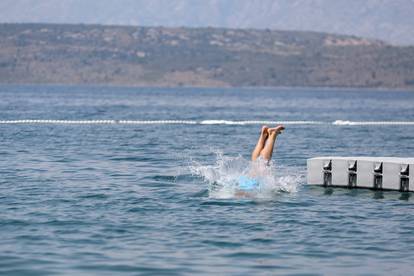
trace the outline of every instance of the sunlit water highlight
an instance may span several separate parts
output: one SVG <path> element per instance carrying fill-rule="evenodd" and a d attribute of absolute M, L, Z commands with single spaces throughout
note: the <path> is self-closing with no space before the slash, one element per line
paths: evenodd
<path fill-rule="evenodd" d="M 187 275 L 202 274 L 271 275 L 275 274 L 376 275 L 411 274 L 414 257 L 414 208 L 412 194 L 309 187 L 305 184 L 306 158 L 323 155 L 354 156 L 414 156 L 414 92 L 299 89 L 166 89 L 45 86 L 0 86 L 0 275 Z M 284 122 L 288 128 L 278 139 L 272 164 L 260 180 L 262 189 L 250 196 L 239 196 L 234 191 L 239 174 L 249 174 L 253 165 L 249 160 L 262 124 L 271 125 Z"/>

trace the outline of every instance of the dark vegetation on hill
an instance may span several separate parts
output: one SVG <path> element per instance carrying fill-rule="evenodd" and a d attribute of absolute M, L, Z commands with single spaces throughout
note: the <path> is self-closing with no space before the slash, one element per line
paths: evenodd
<path fill-rule="evenodd" d="M 394 47 L 381 42 L 354 37 L 310 32 L 200 28 L 196 29 L 180 28 L 105 26 L 93 25 L 12 24 L 0 24 L 0 83 L 46 83 L 79 84 L 133 85 L 142 86 L 258 86 L 383 87 L 414 88 L 414 47 Z"/>
<path fill-rule="evenodd" d="M 414 0 L 408 0 L 115 0 L 1 0 L 0 5 L 0 23 L 34 23 L 85 24 L 122 25 L 147 26 L 183 27 L 212 27 L 242 29 L 248 28 L 261 29 L 315 31 L 359 36 L 382 40 L 397 45 L 414 45 Z"/>

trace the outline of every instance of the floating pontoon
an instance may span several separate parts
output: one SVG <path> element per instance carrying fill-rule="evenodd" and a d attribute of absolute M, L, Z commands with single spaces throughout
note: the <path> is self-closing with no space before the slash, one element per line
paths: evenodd
<path fill-rule="evenodd" d="M 373 157 L 315 157 L 307 160 L 307 183 L 310 185 L 322 185 L 326 187 L 337 187 L 362 188 L 384 190 L 393 190 L 405 192 L 414 191 L 414 158 Z"/>

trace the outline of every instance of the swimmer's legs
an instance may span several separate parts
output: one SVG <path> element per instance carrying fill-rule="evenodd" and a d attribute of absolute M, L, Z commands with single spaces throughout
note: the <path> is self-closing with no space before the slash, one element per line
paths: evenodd
<path fill-rule="evenodd" d="M 267 161 L 269 161 L 271 160 L 274 148 L 274 145 L 277 137 L 281 132 L 285 128 L 281 125 L 274 128 L 269 128 L 268 131 L 268 138 L 265 145 L 263 149 L 260 153 L 260 156 Z"/>
<path fill-rule="evenodd" d="M 267 126 L 263 126 L 261 130 L 260 136 L 251 157 L 252 161 L 254 161 L 259 157 L 262 150 L 264 149 L 266 141 L 268 137 L 268 130 L 269 128 Z"/>

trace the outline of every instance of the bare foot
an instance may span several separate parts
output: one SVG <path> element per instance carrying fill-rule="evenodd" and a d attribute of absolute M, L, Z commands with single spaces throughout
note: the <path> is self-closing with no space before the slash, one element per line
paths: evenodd
<path fill-rule="evenodd" d="M 279 125 L 279 126 L 272 128 L 268 128 L 267 130 L 269 135 L 275 134 L 276 136 L 282 133 L 282 131 L 286 128 L 282 125 Z"/>
<path fill-rule="evenodd" d="M 262 127 L 261 132 L 261 136 L 265 137 L 265 138 L 267 137 L 269 132 L 268 133 L 269 127 L 265 125 L 263 126 Z"/>

